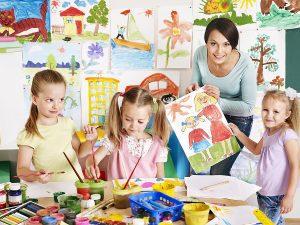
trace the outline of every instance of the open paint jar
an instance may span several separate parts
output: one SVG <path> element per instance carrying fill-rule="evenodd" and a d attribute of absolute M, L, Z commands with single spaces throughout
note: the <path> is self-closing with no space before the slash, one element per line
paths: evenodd
<path fill-rule="evenodd" d="M 203 203 L 190 203 L 192 204 L 188 204 L 184 205 L 183 210 L 185 218 L 186 225 L 205 225 L 208 221 L 209 210 L 209 206 Z"/>
<path fill-rule="evenodd" d="M 174 197 L 174 193 L 175 185 L 170 183 L 164 182 L 162 183 L 157 183 L 152 186 L 152 189 L 155 191 L 157 191 L 165 194 L 171 196 L 169 197 Z"/>
<path fill-rule="evenodd" d="M 125 209 L 130 207 L 130 202 L 128 198 L 130 196 L 138 194 L 141 192 L 142 187 L 138 186 L 134 186 L 132 187 L 127 187 L 126 189 L 122 189 L 119 187 L 115 187 L 112 192 L 113 194 L 115 208 L 121 209 Z"/>
<path fill-rule="evenodd" d="M 105 182 L 102 180 L 96 180 L 98 181 L 93 180 L 83 179 L 84 183 L 81 183 L 79 180 L 75 182 L 76 190 L 77 188 L 77 193 L 82 195 L 83 197 L 83 199 L 89 199 L 91 194 L 100 194 L 101 198 L 100 200 L 103 200 L 104 198 L 104 190 Z"/>

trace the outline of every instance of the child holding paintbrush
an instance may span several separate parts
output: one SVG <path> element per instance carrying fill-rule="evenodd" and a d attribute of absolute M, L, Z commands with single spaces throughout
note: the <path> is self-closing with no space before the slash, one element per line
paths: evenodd
<path fill-rule="evenodd" d="M 86 175 L 97 179 L 100 175 L 99 168 L 94 164 L 98 165 L 106 155 L 109 155 L 107 170 L 107 180 L 120 179 L 128 178 L 133 170 L 132 178 L 143 177 L 143 178 L 160 177 L 164 177 L 164 163 L 167 158 L 167 151 L 165 147 L 169 137 L 170 129 L 166 118 L 164 105 L 161 101 L 153 98 L 148 91 L 138 87 L 135 87 L 124 93 L 118 92 L 113 96 L 109 110 L 107 126 L 107 136 L 101 140 L 102 144 L 95 152 L 93 161 L 93 155 L 89 156 L 86 161 Z M 157 108 L 154 121 L 154 125 L 152 131 L 152 135 L 144 131 L 152 115 L 154 108 Z M 121 107 L 117 102 L 122 100 Z"/>
<path fill-rule="evenodd" d="M 31 87 L 32 103 L 29 117 L 25 125 L 25 129 L 20 132 L 17 138 L 17 143 L 19 147 L 17 166 L 17 174 L 19 178 L 28 181 L 37 181 L 43 183 L 50 181 L 54 181 L 77 180 L 78 178 L 62 153 L 65 153 L 74 167 L 81 177 L 83 177 L 81 168 L 77 157 L 84 157 L 89 154 L 92 147 L 89 141 L 81 145 L 75 133 L 75 124 L 71 119 L 59 116 L 60 113 L 64 106 L 64 102 L 66 87 L 66 82 L 61 74 L 52 70 L 45 70 L 39 72 L 34 76 Z M 96 131 L 95 128 L 85 127 L 87 141 Z M 36 170 L 29 169 L 32 162 Z"/>

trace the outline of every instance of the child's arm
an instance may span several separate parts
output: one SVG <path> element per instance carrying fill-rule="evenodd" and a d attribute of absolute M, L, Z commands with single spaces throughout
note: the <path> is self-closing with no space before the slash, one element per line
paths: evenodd
<path fill-rule="evenodd" d="M 98 165 L 105 157 L 106 156 L 108 152 L 108 148 L 105 147 L 105 146 L 101 146 L 95 151 L 94 155 L 95 163 L 95 165 L 93 161 L 93 156 L 91 155 L 88 156 L 86 160 L 85 166 L 86 166 L 85 170 L 85 174 L 90 178 L 98 179 L 100 176 L 100 171 Z"/>
<path fill-rule="evenodd" d="M 157 169 L 156 179 L 157 178 L 164 178 L 165 177 L 164 170 L 164 162 L 158 162 L 156 163 Z"/>
<path fill-rule="evenodd" d="M 40 182 L 41 183 L 47 183 L 49 180 L 51 175 L 47 174 L 47 171 L 41 170 L 43 171 L 36 171 L 30 170 L 30 167 L 32 159 L 33 154 L 33 150 L 30 146 L 20 145 L 19 147 L 17 165 L 17 174 L 21 179 L 29 182 L 36 181 Z"/>
<path fill-rule="evenodd" d="M 231 129 L 233 133 L 244 145 L 244 146 L 254 154 L 257 155 L 261 154 L 262 145 L 263 143 L 263 139 L 261 139 L 257 144 L 256 142 L 252 140 L 248 137 L 242 132 L 239 129 L 235 124 L 231 123 L 228 124 Z"/>
<path fill-rule="evenodd" d="M 92 153 L 92 149 L 98 137 L 98 134 L 96 128 L 88 125 L 83 127 L 83 131 L 85 132 L 86 136 L 86 140 L 84 143 L 80 143 L 80 141 L 78 137 L 75 132 L 72 138 L 72 145 L 78 156 L 78 158 L 83 158 Z"/>
<path fill-rule="evenodd" d="M 285 196 L 282 201 L 281 206 L 281 213 L 287 213 L 291 211 L 293 207 L 293 201 L 296 190 L 298 184 L 299 176 L 299 153 L 300 149 L 299 148 L 299 143 L 294 139 L 292 140 L 288 140 L 285 144 L 285 148 L 287 155 L 289 163 L 290 169 L 288 188 Z"/>

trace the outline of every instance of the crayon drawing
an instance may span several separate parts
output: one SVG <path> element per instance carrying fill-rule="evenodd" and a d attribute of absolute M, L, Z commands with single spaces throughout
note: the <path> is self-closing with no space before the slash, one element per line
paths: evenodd
<path fill-rule="evenodd" d="M 298 13 L 300 10 L 300 1 L 298 0 L 285 0 L 287 1 L 281 0 L 276 1 L 272 0 L 261 0 L 260 9 L 257 13 L 257 20 L 259 27 L 263 28 L 268 27 L 272 27 L 278 29 L 292 29 L 300 27 L 300 14 Z"/>
<path fill-rule="evenodd" d="M 109 41 L 109 7 L 106 0 L 91 0 L 69 1 L 65 1 L 51 0 L 51 23 L 52 41 L 75 41 L 84 40 L 105 41 Z"/>
<path fill-rule="evenodd" d="M 50 29 L 50 12 L 49 0 L 25 0 L 21 1 L 13 0 L 2 0 L 0 3 L 0 42 L 6 42 L 18 41 L 22 43 L 27 42 L 47 42 L 51 40 Z"/>
<path fill-rule="evenodd" d="M 193 0 L 193 9 L 194 25 L 205 27 L 207 26 L 209 22 L 216 18 L 223 17 L 227 18 L 231 20 L 241 29 L 256 28 L 256 16 L 257 2 L 259 1 L 253 0 Z"/>
<path fill-rule="evenodd" d="M 111 65 L 113 69 L 152 69 L 154 66 L 154 22 L 153 13 L 152 9 L 134 8 L 136 9 L 130 8 L 132 9 L 116 9 L 112 10 L 111 15 L 111 37 L 112 35 L 111 42 L 112 51 L 111 60 Z"/>
<path fill-rule="evenodd" d="M 81 43 L 67 43 L 63 42 L 61 43 L 38 43 L 40 44 L 33 43 L 24 45 L 23 50 L 23 71 L 25 76 L 24 79 L 25 84 L 31 84 L 32 79 L 35 73 L 43 69 L 51 69 L 56 70 L 62 74 L 65 78 L 68 85 L 80 87 L 81 63 Z"/>
<path fill-rule="evenodd" d="M 172 8 L 160 7 L 158 11 L 158 38 L 157 61 L 157 68 L 190 68 L 191 51 L 192 31 L 192 11 L 191 7 L 187 6 L 181 6 L 183 7 Z"/>
<path fill-rule="evenodd" d="M 109 61 L 109 44 L 106 42 L 102 42 L 98 41 L 100 42 L 83 42 L 82 45 L 82 65 L 83 73 L 86 75 L 93 75 L 101 73 L 103 71 L 108 70 L 110 62 Z"/>
<path fill-rule="evenodd" d="M 281 85 L 280 80 L 281 78 L 285 79 L 285 31 L 283 30 L 280 31 L 276 30 L 265 30 L 261 31 L 255 30 L 250 31 L 242 31 L 240 34 L 240 47 L 241 51 L 248 52 L 254 64 L 257 71 L 257 83 L 259 91 L 263 91 L 266 86 L 272 85 L 272 83 L 280 88 L 285 88 Z M 276 78 L 277 76 L 279 76 L 277 81 Z"/>
<path fill-rule="evenodd" d="M 196 173 L 198 173 L 204 170 L 239 151 L 241 149 L 227 124 L 227 122 L 215 98 L 211 97 L 204 93 L 202 89 L 200 89 L 180 98 L 166 106 L 166 110 L 167 116 L 176 135 L 180 137 L 179 141 L 192 167 Z"/>

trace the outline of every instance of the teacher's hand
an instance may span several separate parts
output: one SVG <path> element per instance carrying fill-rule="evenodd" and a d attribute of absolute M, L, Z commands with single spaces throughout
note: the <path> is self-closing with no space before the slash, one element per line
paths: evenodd
<path fill-rule="evenodd" d="M 211 96 L 217 99 L 218 100 L 220 96 L 220 91 L 218 87 L 211 85 L 206 85 L 203 87 L 206 94 Z"/>
<path fill-rule="evenodd" d="M 194 83 L 190 85 L 186 88 L 186 94 L 192 93 L 191 92 L 196 90 L 199 89 L 199 84 L 198 83 Z"/>

